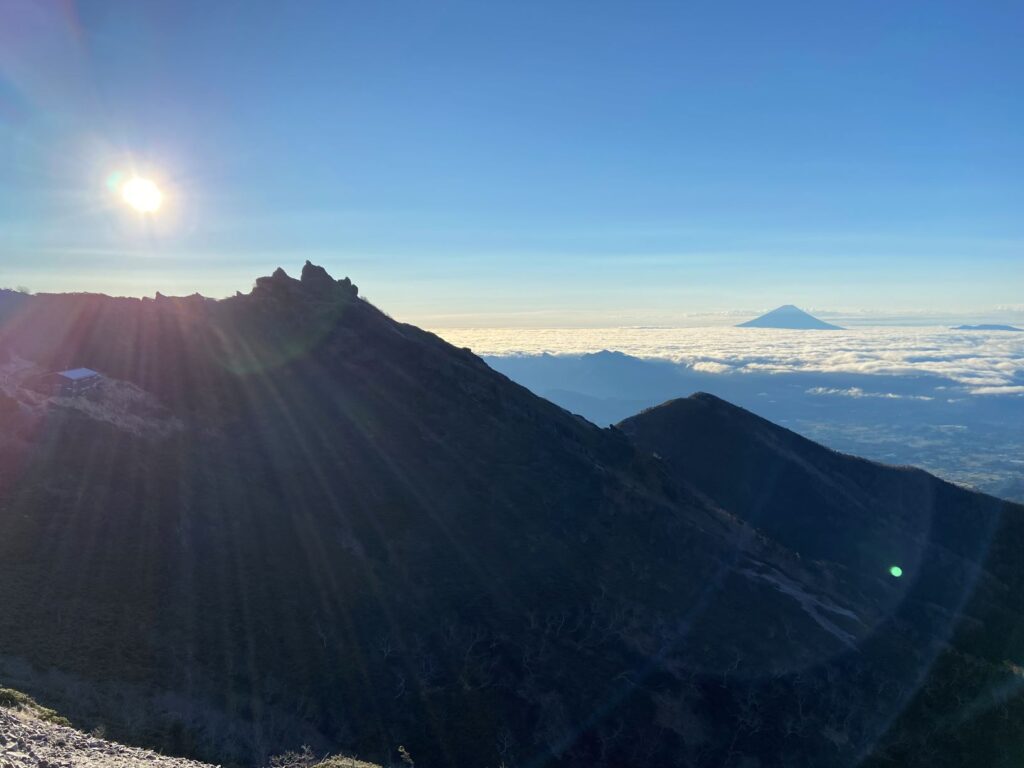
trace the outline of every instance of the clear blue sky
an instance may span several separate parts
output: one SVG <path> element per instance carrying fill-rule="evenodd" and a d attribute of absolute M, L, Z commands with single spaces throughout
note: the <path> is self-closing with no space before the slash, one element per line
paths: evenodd
<path fill-rule="evenodd" d="M 621 2 L 366 0 L 355 2 L 47 2 L 8 0 L 0 5 L 0 283 L 42 290 L 86 289 L 133 295 L 198 291 L 226 295 L 279 264 L 295 273 L 307 257 L 354 279 L 375 302 L 400 318 L 433 325 L 582 322 L 610 313 L 626 322 L 732 308 L 767 308 L 784 302 L 825 309 L 980 311 L 1024 302 L 1024 9 L 1020 2 Z M 147 220 L 128 210 L 105 186 L 110 173 L 134 169 L 159 181 L 167 196 L 165 208 Z"/>

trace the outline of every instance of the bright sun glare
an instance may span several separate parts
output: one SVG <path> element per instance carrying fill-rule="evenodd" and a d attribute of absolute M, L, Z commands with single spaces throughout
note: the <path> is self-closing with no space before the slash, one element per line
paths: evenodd
<path fill-rule="evenodd" d="M 125 182 L 121 188 L 121 195 L 125 202 L 140 213 L 152 213 L 158 210 L 162 204 L 163 195 L 155 183 L 148 179 L 136 177 Z"/>

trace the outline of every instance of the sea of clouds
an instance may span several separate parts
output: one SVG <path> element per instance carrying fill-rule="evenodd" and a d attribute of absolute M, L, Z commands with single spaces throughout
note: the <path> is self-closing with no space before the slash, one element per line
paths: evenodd
<path fill-rule="evenodd" d="M 718 374 L 743 373 L 839 373 L 896 376 L 928 375 L 948 379 L 961 394 L 1024 396 L 1024 333 L 1001 331 L 963 331 L 940 327 L 874 327 L 837 331 L 798 331 L 727 327 L 679 328 L 524 329 L 520 328 L 434 329 L 447 341 L 485 356 L 556 354 L 571 355 L 611 350 L 646 359 L 663 359 L 687 365 L 700 372 Z M 892 393 L 870 392 L 855 388 L 812 391 L 808 394 L 853 397 L 886 397 Z"/>
<path fill-rule="evenodd" d="M 473 349 L 497 370 L 557 404 L 604 427 L 647 408 L 696 391 L 709 392 L 837 450 L 887 463 L 922 467 L 948 480 L 1024 502 L 1024 333 L 1003 331 L 967 331 L 935 326 L 863 326 L 841 331 L 812 331 L 719 327 L 634 327 L 591 329 L 442 329 L 437 332 L 452 343 Z"/>

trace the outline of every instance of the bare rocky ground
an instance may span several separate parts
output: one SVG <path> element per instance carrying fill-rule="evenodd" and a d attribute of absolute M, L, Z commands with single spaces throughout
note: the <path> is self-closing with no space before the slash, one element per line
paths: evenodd
<path fill-rule="evenodd" d="M 150 750 L 127 746 L 85 733 L 63 724 L 68 722 L 52 710 L 43 707 L 27 696 L 6 688 L 0 688 L 0 768 L 127 768 L 131 767 L 162 768 L 216 768 L 211 765 L 183 758 L 166 756 Z M 298 751 L 272 757 L 268 768 L 381 768 L 381 766 L 338 755 L 318 758 L 307 746 Z M 401 766 L 412 765 L 411 758 L 400 748 Z"/>
<path fill-rule="evenodd" d="M 147 435 L 154 438 L 164 437 L 184 429 L 183 422 L 175 417 L 151 394 L 130 383 L 104 377 L 100 385 L 91 391 L 72 397 L 58 396 L 41 389 L 38 383 L 46 373 L 33 362 L 16 357 L 0 365 L 0 414 L 6 414 L 5 427 L 8 432 L 27 431 L 53 410 L 73 411 L 95 421 L 104 422 L 136 435 Z"/>
<path fill-rule="evenodd" d="M 148 750 L 125 746 L 83 733 L 72 728 L 39 719 L 29 711 L 0 708 L 0 768 L 120 768 L 130 766 L 149 766 L 163 768 L 210 768 L 205 764 L 181 758 L 167 757 Z"/>

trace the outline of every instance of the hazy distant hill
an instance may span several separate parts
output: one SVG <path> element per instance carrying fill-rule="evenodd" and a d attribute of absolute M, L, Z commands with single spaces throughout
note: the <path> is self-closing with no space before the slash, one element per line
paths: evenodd
<path fill-rule="evenodd" d="M 1019 328 L 1011 325 L 999 324 L 979 324 L 975 325 L 962 325 L 954 326 L 952 330 L 996 331 L 1024 332 L 1024 329 Z"/>
<path fill-rule="evenodd" d="M 399 744 L 424 766 L 856 765 L 1001 765 L 1024 748 L 1018 678 L 1022 636 L 1021 508 L 941 483 L 928 475 L 841 457 L 706 395 L 647 412 L 617 428 L 600 429 L 527 391 L 436 336 L 392 320 L 359 297 L 354 286 L 307 264 L 299 281 L 278 270 L 247 294 L 217 302 L 200 298 L 140 300 L 81 295 L 22 297 L 0 308 L 0 428 L 0 675 L 88 728 L 102 724 L 110 736 L 215 761 L 252 760 L 300 743 L 392 762 Z M 95 368 L 109 379 L 99 391 L 79 398 L 54 397 L 36 387 L 40 372 L 74 365 Z"/>
<path fill-rule="evenodd" d="M 754 319 L 738 324 L 737 327 L 775 328 L 784 329 L 811 330 L 841 330 L 840 327 L 821 320 L 807 313 L 793 305 L 783 305 Z"/>

